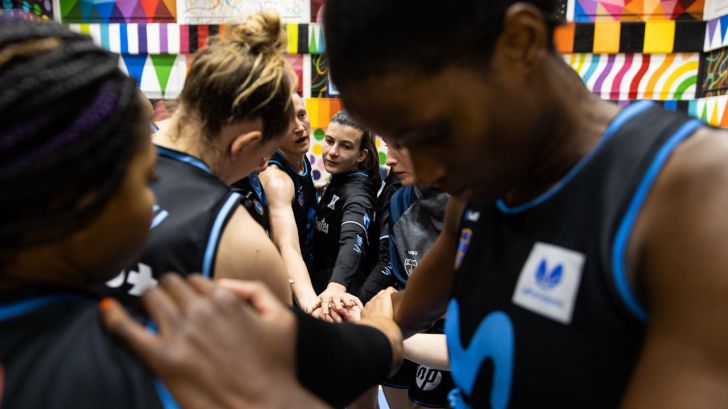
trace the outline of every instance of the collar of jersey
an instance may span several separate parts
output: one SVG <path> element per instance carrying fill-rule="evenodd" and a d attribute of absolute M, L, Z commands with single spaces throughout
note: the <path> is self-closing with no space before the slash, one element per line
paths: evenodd
<path fill-rule="evenodd" d="M 208 165 L 203 162 L 199 159 L 188 154 L 160 146 L 156 146 L 157 151 L 158 155 L 164 157 L 179 161 L 188 164 L 197 168 L 205 172 L 205 173 L 212 174 L 212 173 Z"/>
<path fill-rule="evenodd" d="M 49 305 L 57 303 L 83 300 L 88 298 L 79 295 L 71 294 L 55 294 L 57 295 L 38 296 L 17 301 L 0 304 L 0 321 L 12 319 L 26 314 Z"/>
<path fill-rule="evenodd" d="M 612 120 L 603 135 L 599 143 L 586 155 L 558 182 L 547 191 L 531 201 L 515 207 L 510 207 L 501 199 L 496 200 L 496 206 L 501 212 L 511 214 L 520 213 L 538 206 L 554 196 L 567 185 L 605 144 L 625 123 L 654 105 L 651 101 L 643 100 L 632 104 L 621 110 Z"/>
<path fill-rule="evenodd" d="M 310 169 L 306 155 L 304 153 L 304 171 L 300 172 L 293 166 L 287 160 L 281 151 L 277 149 L 276 153 L 279 154 L 280 158 L 271 158 L 268 162 L 279 163 L 279 159 L 285 162 L 280 164 L 288 167 L 300 176 L 305 177 L 309 175 Z"/>

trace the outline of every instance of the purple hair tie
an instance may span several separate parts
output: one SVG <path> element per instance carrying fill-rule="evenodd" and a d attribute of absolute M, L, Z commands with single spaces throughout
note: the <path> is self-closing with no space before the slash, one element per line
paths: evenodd
<path fill-rule="evenodd" d="M 29 163 L 39 160 L 51 153 L 58 148 L 76 141 L 89 132 L 99 127 L 110 115 L 115 110 L 118 100 L 118 94 L 110 84 L 106 84 L 100 90 L 90 107 L 80 116 L 66 129 L 51 139 L 45 144 L 40 146 L 36 149 L 15 157 L 13 161 L 8 161 L 0 166 L 0 171 L 13 171 L 18 169 Z"/>

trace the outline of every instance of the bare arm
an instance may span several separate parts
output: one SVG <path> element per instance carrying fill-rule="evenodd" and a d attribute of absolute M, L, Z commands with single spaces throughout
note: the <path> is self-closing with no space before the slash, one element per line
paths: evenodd
<path fill-rule="evenodd" d="M 454 264 L 458 234 L 459 219 L 465 204 L 451 197 L 448 202 L 443 229 L 433 245 L 415 269 L 407 284 L 406 290 L 394 295 L 395 309 L 395 320 L 400 327 L 405 338 L 428 328 L 432 322 L 442 317 L 446 310 L 451 288 L 454 270 Z"/>
<path fill-rule="evenodd" d="M 216 257 L 214 277 L 247 280 L 257 280 L 266 284 L 279 299 L 290 304 L 291 298 L 286 271 L 280 255 L 261 227 L 251 217 L 244 208 L 239 207 L 231 217 L 223 232 Z"/>
<path fill-rule="evenodd" d="M 629 243 L 628 270 L 637 272 L 638 281 L 645 289 L 648 314 L 647 333 L 643 351 L 623 403 L 624 408 L 722 408 L 728 400 L 728 298 L 728 219 L 728 167 L 725 159 L 728 155 L 728 135 L 703 129 L 677 149 L 653 187 L 640 215 Z"/>
<path fill-rule="evenodd" d="M 295 194 L 293 182 L 287 175 L 275 166 L 270 166 L 259 176 L 264 189 L 268 202 L 270 219 L 271 237 L 280 252 L 290 279 L 294 281 L 291 287 L 296 300 L 303 310 L 310 313 L 318 306 L 319 301 L 311 283 L 309 274 L 301 253 L 297 227 L 294 214 L 291 206 Z"/>
<path fill-rule="evenodd" d="M 416 334 L 404 341 L 404 358 L 417 363 L 439 370 L 449 371 L 449 361 L 447 349 L 446 338 L 444 334 Z"/>

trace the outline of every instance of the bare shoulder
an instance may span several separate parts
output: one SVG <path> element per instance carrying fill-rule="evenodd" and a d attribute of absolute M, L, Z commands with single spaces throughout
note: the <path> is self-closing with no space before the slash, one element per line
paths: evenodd
<path fill-rule="evenodd" d="M 728 291 L 728 276 L 722 273 L 728 260 L 728 253 L 724 250 L 728 244 L 728 219 L 724 216 L 728 207 L 728 132 L 705 127 L 697 131 L 677 147 L 657 178 L 640 212 L 630 244 L 630 268 L 638 271 L 650 304 L 663 300 L 667 302 L 664 306 L 668 309 L 680 308 L 682 297 L 691 294 L 701 294 L 708 298 L 713 289 L 722 288 Z"/>
<path fill-rule="evenodd" d="M 277 201 L 275 200 L 292 201 L 294 194 L 294 187 L 293 182 L 289 176 L 279 168 L 276 166 L 269 166 L 265 171 L 260 173 L 260 179 L 267 196 L 270 200 Z"/>

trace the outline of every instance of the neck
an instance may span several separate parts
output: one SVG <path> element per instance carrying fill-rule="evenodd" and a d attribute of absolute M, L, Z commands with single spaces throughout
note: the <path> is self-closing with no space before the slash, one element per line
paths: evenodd
<path fill-rule="evenodd" d="M 226 164 L 223 159 L 224 157 L 222 148 L 205 141 L 202 132 L 202 127 L 200 123 L 187 115 L 181 106 L 169 120 L 165 127 L 153 134 L 152 139 L 153 143 L 159 146 L 175 150 L 194 157 L 200 160 L 208 166 L 212 174 L 225 182 L 229 184 L 233 183 L 237 180 L 228 180 L 228 173 Z"/>
<path fill-rule="evenodd" d="M 305 171 L 305 166 L 304 161 L 305 157 L 305 153 L 302 154 L 289 152 L 279 148 L 279 151 L 283 156 L 289 164 L 290 164 L 299 172 Z"/>
<path fill-rule="evenodd" d="M 13 258 L 7 265 L 3 267 L 4 272 L 0 276 L 0 290 L 5 291 L 15 290 L 32 287 L 49 287 L 70 291 L 88 291 L 88 284 L 80 269 L 74 266 L 43 249 L 31 252 L 22 253 Z"/>
<path fill-rule="evenodd" d="M 610 122 L 619 111 L 617 106 L 602 100 L 590 92 L 576 73 L 562 61 L 558 60 L 551 63 L 544 82 L 545 86 L 551 88 L 546 94 L 554 96 L 553 100 L 540 102 L 551 107 L 544 116 L 536 121 L 538 128 L 531 131 L 535 134 L 541 134 L 540 144 L 536 144 L 528 161 L 531 166 L 526 168 L 519 181 L 508 190 L 504 198 L 509 205 L 514 206 L 530 201 L 547 191 L 557 183 L 586 155 L 600 142 Z"/>

